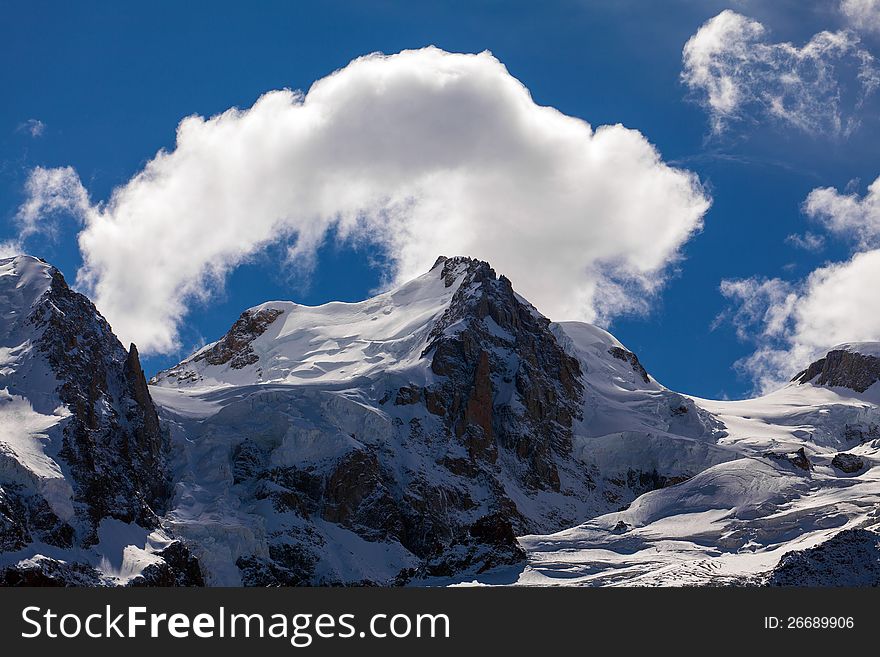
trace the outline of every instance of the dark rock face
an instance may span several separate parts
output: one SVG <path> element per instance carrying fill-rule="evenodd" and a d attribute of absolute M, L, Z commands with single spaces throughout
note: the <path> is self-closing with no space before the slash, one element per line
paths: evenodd
<path fill-rule="evenodd" d="M 441 416 L 450 434 L 464 444 L 472 464 L 496 464 L 501 449 L 516 460 L 516 477 L 530 488 L 559 490 L 560 482 L 556 459 L 571 452 L 571 426 L 578 414 L 583 391 L 579 362 L 565 353 L 549 329 L 549 321 L 517 298 L 508 279 L 497 276 L 487 263 L 465 258 L 439 260 L 441 277 L 449 287 L 463 268 L 464 278 L 445 313 L 432 329 L 424 356 L 431 358 L 431 371 L 442 379 L 427 389 L 425 395 L 431 413 Z"/>
<path fill-rule="evenodd" d="M 824 543 L 812 548 L 786 553 L 770 574 L 767 584 L 771 586 L 874 586 L 880 586 L 880 535 L 874 532 L 862 529 L 851 529 L 840 532 Z"/>
<path fill-rule="evenodd" d="M 847 474 L 851 474 L 862 470 L 865 466 L 865 462 L 861 457 L 847 453 L 837 453 L 832 460 L 832 466 Z"/>
<path fill-rule="evenodd" d="M 58 518 L 43 498 L 38 495 L 27 493 L 13 484 L 0 485 L 0 552 L 19 550 L 35 540 L 57 547 L 68 548 L 73 545 L 75 534 L 73 527 Z"/>
<path fill-rule="evenodd" d="M 803 447 L 792 453 L 768 452 L 764 454 L 765 457 L 779 462 L 787 463 L 797 468 L 806 472 L 812 470 L 813 466 Z"/>
<path fill-rule="evenodd" d="M 638 374 L 645 383 L 650 383 L 650 379 L 647 372 L 640 362 L 636 354 L 620 347 L 614 346 L 609 349 L 609 353 L 616 358 L 628 362 L 636 373 Z M 687 412 L 686 407 L 684 412 Z"/>
<path fill-rule="evenodd" d="M 29 562 L 15 566 L 9 567 L 0 572 L 0 586 L 17 587 L 93 587 L 108 586 L 107 582 L 96 569 L 86 564 L 78 563 L 66 563 L 43 557 L 37 557 Z"/>
<path fill-rule="evenodd" d="M 114 586 L 115 582 L 88 564 L 76 562 L 63 562 L 45 557 L 39 556 L 29 561 L 0 570 L 0 586 L 57 587 L 97 587 Z M 163 560 L 148 566 L 141 573 L 126 584 L 131 587 L 182 587 L 203 586 L 204 582 L 197 561 L 182 543 L 175 541 L 157 555 Z"/>
<path fill-rule="evenodd" d="M 637 496 L 651 491 L 673 486 L 688 480 L 688 476 L 672 476 L 672 477 L 661 475 L 656 469 L 648 471 L 635 470 L 631 468 L 627 471 L 626 477 L 618 479 L 614 478 L 609 481 L 622 488 L 626 488 L 632 491 Z"/>
<path fill-rule="evenodd" d="M 64 428 L 64 441 L 60 455 L 71 471 L 78 515 L 85 518 L 92 531 L 84 539 L 86 546 L 97 540 L 94 530 L 102 519 L 110 518 L 154 528 L 170 493 L 169 479 L 165 462 L 167 440 L 160 430 L 157 413 L 150 398 L 135 346 L 128 353 L 113 334 L 110 327 L 87 298 L 69 289 L 60 273 L 55 269 L 50 287 L 30 317 L 30 322 L 41 333 L 37 344 L 60 383 L 57 393 L 73 414 Z"/>
<path fill-rule="evenodd" d="M 843 350 L 835 350 L 829 352 L 825 357 L 814 362 L 805 370 L 797 374 L 792 380 L 803 384 L 808 382 L 831 387 L 846 387 L 861 393 L 865 391 L 880 379 L 880 358 L 868 355 L 864 355 Z"/>
<path fill-rule="evenodd" d="M 228 363 L 234 369 L 240 369 L 257 361 L 258 357 L 253 350 L 251 344 L 258 336 L 262 335 L 273 322 L 283 313 L 280 309 L 265 309 L 254 312 L 244 311 L 224 337 L 209 349 L 200 353 L 192 359 L 196 362 L 204 360 L 213 365 L 222 365 Z"/>
<path fill-rule="evenodd" d="M 185 545 L 179 541 L 175 541 L 157 554 L 163 561 L 146 567 L 139 576 L 135 577 L 127 585 L 131 587 L 197 587 L 204 586 L 204 582 L 198 562 Z"/>

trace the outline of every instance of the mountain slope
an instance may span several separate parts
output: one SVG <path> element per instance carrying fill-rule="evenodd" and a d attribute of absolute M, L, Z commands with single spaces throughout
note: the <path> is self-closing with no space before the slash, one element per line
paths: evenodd
<path fill-rule="evenodd" d="M 152 380 L 150 388 L 177 445 L 176 476 L 180 483 L 168 521 L 182 534 L 212 547 L 200 554 L 212 582 L 229 584 L 374 582 L 383 584 L 478 571 L 524 559 L 514 535 L 559 529 L 631 501 L 637 494 L 697 473 L 705 459 L 715 463 L 730 457 L 711 446 L 720 434 L 717 424 L 691 402 L 653 382 L 630 353 L 606 333 L 587 327 L 553 325 L 513 291 L 509 281 L 482 262 L 466 258 L 440 258 L 431 271 L 398 289 L 360 303 L 307 307 L 275 301 L 247 310 L 224 337 Z M 586 457 L 589 440 L 608 438 L 606 422 L 642 451 L 632 459 L 609 445 L 605 457 L 618 461 L 611 477 Z M 594 330 L 592 343 L 582 335 Z"/>
<path fill-rule="evenodd" d="M 736 452 L 739 458 L 712 466 L 684 483 L 642 496 L 622 511 L 600 516 L 580 526 L 552 535 L 522 537 L 521 542 L 529 554 L 529 565 L 512 580 L 525 585 L 712 585 L 725 584 L 876 585 L 876 546 L 880 535 L 880 430 L 880 372 L 873 369 L 880 343 L 837 346 L 784 388 L 759 399 L 730 402 L 693 400 L 725 425 L 727 433 L 718 444 Z M 851 573 L 860 556 L 868 555 L 863 572 Z"/>
<path fill-rule="evenodd" d="M 171 491 L 165 460 L 168 439 L 162 432 L 134 346 L 126 352 L 108 325 L 86 298 L 69 289 L 59 271 L 34 257 L 22 256 L 0 260 L 0 463 L 0 568 L 0 577 L 7 583 L 40 582 L 106 584 L 184 579 L 177 565 L 190 566 L 184 549 L 159 530 L 160 515 Z M 139 535 L 138 544 L 128 545 L 123 539 Z"/>

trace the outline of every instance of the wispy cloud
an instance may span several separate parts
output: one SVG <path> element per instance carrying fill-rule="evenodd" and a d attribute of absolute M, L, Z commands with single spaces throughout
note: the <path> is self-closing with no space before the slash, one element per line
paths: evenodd
<path fill-rule="evenodd" d="M 880 85 L 880 70 L 873 56 L 861 46 L 858 36 L 852 31 L 820 31 L 801 47 L 788 43 L 775 43 L 769 40 L 767 28 L 759 22 L 730 10 L 725 10 L 702 25 L 684 46 L 682 80 L 709 113 L 712 131 L 718 135 L 736 121 L 771 118 L 813 135 L 847 136 L 859 125 L 858 108 Z"/>
<path fill-rule="evenodd" d="M 24 132 L 35 138 L 41 137 L 45 132 L 47 125 L 38 119 L 32 118 L 18 125 L 17 131 Z"/>
<path fill-rule="evenodd" d="M 843 0 L 840 4 L 840 9 L 849 22 L 855 29 L 868 32 L 880 32 L 880 0 Z"/>
<path fill-rule="evenodd" d="M 26 201 L 19 207 L 13 221 L 18 230 L 16 236 L 0 243 L 0 257 L 6 257 L 25 252 L 28 240 L 35 235 L 40 235 L 45 239 L 54 240 L 57 235 L 59 221 L 66 217 L 82 222 L 93 209 L 88 193 L 82 185 L 78 176 L 72 167 L 47 168 L 37 167 L 31 171 L 25 184 Z"/>
<path fill-rule="evenodd" d="M 786 243 L 796 248 L 812 252 L 817 252 L 822 250 L 825 245 L 825 237 L 808 231 L 803 234 L 791 234 L 786 237 Z"/>

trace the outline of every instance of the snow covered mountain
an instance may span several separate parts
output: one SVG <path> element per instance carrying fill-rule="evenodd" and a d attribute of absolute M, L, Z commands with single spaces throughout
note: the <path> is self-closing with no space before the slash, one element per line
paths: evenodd
<path fill-rule="evenodd" d="M 722 425 L 688 399 L 665 389 L 647 375 L 637 358 L 605 331 L 583 324 L 551 325 L 484 262 L 464 258 L 440 259 L 429 272 L 396 290 L 359 303 L 332 303 L 314 308 L 276 301 L 247 310 L 224 337 L 152 380 L 151 391 L 178 445 L 175 502 L 166 519 L 176 532 L 207 548 L 197 553 L 212 583 L 402 583 L 521 562 L 524 556 L 514 537 L 526 533 L 555 531 L 622 506 L 643 492 L 688 478 L 707 466 L 733 457 L 715 446 Z"/>
<path fill-rule="evenodd" d="M 577 527 L 551 535 L 522 537 L 521 542 L 529 554 L 528 566 L 501 579 L 527 585 L 643 586 L 744 584 L 880 586 L 880 448 L 880 342 L 839 345 L 795 377 L 789 385 L 760 399 L 726 402 L 695 399 L 695 403 L 723 423 L 727 433 L 717 444 L 738 454 L 736 458 L 710 467 L 677 486 L 647 493 L 621 511 L 599 516 Z"/>
<path fill-rule="evenodd" d="M 394 290 L 359 303 L 331 303 L 316 307 L 274 301 L 246 310 L 223 337 L 145 383 L 134 347 L 127 353 L 86 298 L 69 291 L 58 272 L 35 258 L 0 261 L 0 522 L 0 558 L 8 583 L 54 580 L 69 583 L 161 583 L 231 585 L 499 583 L 581 585 L 854 583 L 843 563 L 877 561 L 880 422 L 880 344 L 842 344 L 799 374 L 787 387 L 763 398 L 738 402 L 703 401 L 668 390 L 649 375 L 637 357 L 607 332 L 585 323 L 551 323 L 483 261 L 441 257 L 428 273 Z M 855 583 L 875 583 L 877 568 L 866 566 Z M 69 540 L 53 537 L 56 524 Z"/>
<path fill-rule="evenodd" d="M 36 258 L 24 256 L 0 260 L 0 503 L 0 584 L 82 584 L 91 585 L 201 583 L 200 571 L 186 548 L 161 530 L 159 517 L 171 493 L 166 463 L 167 437 L 160 427 L 134 345 L 126 352 L 89 300 L 69 289 L 59 271 Z"/>

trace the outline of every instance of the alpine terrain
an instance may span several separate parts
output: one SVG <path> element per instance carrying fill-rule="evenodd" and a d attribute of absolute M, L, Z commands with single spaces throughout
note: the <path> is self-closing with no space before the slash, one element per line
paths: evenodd
<path fill-rule="evenodd" d="M 854 343 L 835 347 L 783 388 L 761 399 L 729 402 L 702 400 L 668 390 L 649 375 L 636 355 L 601 328 L 578 322 L 552 323 L 515 292 L 509 280 L 478 259 L 440 257 L 430 271 L 396 289 L 361 302 L 305 306 L 277 300 L 245 310 L 225 335 L 146 383 L 134 344 L 127 351 L 89 300 L 69 289 L 59 271 L 39 259 L 21 256 L 0 261 L 0 576 L 3 584 L 110 585 L 444 585 L 462 583 L 541 585 L 868 585 L 880 583 L 880 454 L 880 343 Z"/>

